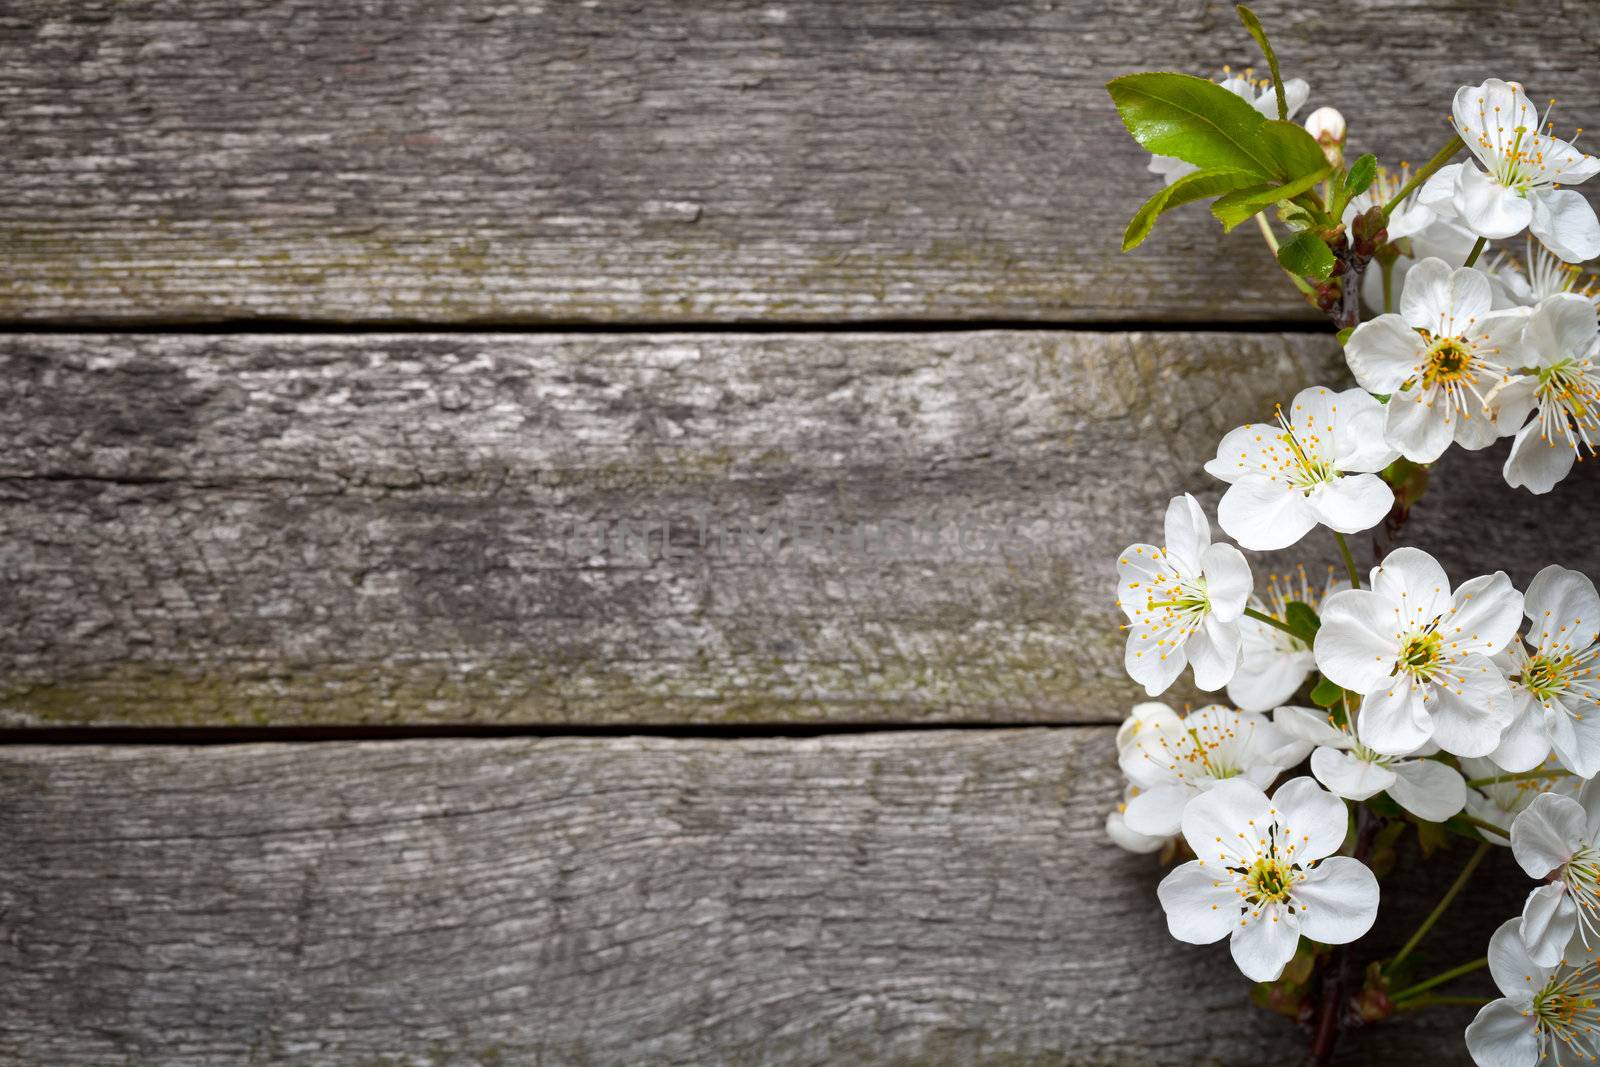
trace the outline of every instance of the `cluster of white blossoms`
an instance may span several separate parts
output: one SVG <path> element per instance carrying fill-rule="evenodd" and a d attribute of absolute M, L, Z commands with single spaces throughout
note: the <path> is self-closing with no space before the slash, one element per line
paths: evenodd
<path fill-rule="evenodd" d="M 1278 406 L 1270 419 L 1226 432 L 1204 470 L 1223 485 L 1215 516 L 1223 541 L 1194 495 L 1170 500 L 1161 544 L 1132 544 L 1118 556 L 1117 604 L 1126 617 L 1125 671 L 1156 698 L 1190 670 L 1194 687 L 1228 699 L 1184 713 L 1158 701 L 1137 704 L 1115 739 L 1125 796 L 1105 824 L 1110 838 L 1128 851 L 1194 857 L 1172 868 L 1157 891 L 1172 937 L 1199 945 L 1228 939 L 1236 965 L 1252 982 L 1279 982 L 1297 955 L 1359 940 L 1375 922 L 1379 881 L 1368 861 L 1376 826 L 1403 823 L 1480 842 L 1462 882 L 1490 845 L 1506 847 L 1537 886 L 1488 942 L 1486 964 L 1503 996 L 1485 1005 L 1465 1036 L 1476 1063 L 1498 1067 L 1600 1057 L 1600 782 L 1600 627 L 1600 595 L 1587 575 L 1552 563 L 1520 589 L 1503 570 L 1455 581 L 1428 551 L 1396 546 L 1363 574 L 1345 537 L 1377 530 L 1388 545 L 1416 496 L 1411 480 L 1453 446 L 1482 451 L 1509 437 L 1502 471 L 1509 486 L 1547 494 L 1600 445 L 1600 299 L 1578 263 L 1600 255 L 1600 220 L 1574 185 L 1600 172 L 1600 162 L 1558 137 L 1518 83 L 1493 79 L 1455 94 L 1453 124 L 1471 158 L 1448 164 L 1460 142 L 1419 173 L 1381 171 L 1343 205 L 1343 226 L 1375 248 L 1360 294 L 1376 315 L 1341 336 L 1355 388 L 1310 386 Z M 1258 589 L 1244 552 L 1288 549 L 1322 526 L 1336 542 L 1346 574 L 1274 576 Z M 1304 81 L 1286 82 L 1284 96 L 1249 74 L 1220 83 L 1266 118 L 1291 116 L 1310 96 Z M 1376 974 L 1387 1010 L 1427 1005 L 1437 986 L 1486 963 L 1480 960 L 1398 992 L 1387 987 L 1428 925 Z M 1343 167 L 1344 118 L 1322 107 L 1304 123 L 1335 167 Z M 1196 165 L 1157 155 L 1150 167 L 1171 186 L 1196 174 Z M 1483 258 L 1488 241 L 1519 238 L 1520 244 Z"/>

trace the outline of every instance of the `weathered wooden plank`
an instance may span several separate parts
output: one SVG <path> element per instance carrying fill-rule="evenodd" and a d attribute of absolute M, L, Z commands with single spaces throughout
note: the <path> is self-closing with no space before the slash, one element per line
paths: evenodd
<path fill-rule="evenodd" d="M 1215 484 L 1199 468 L 1223 433 L 1313 381 L 1342 379 L 1332 338 L 1306 335 L 1056 333 L 1045 331 L 915 335 L 10 337 L 0 349 L 0 715 L 6 723 L 269 724 L 415 722 L 1114 721 L 1130 701 L 1112 595 L 1114 554 L 1125 544 L 1158 536 L 1166 497 Z M 1504 487 L 1494 453 L 1449 458 L 1412 532 L 1464 575 L 1505 566 L 1524 579 L 1552 559 L 1600 573 L 1595 485 L 1588 469 L 1543 500 Z M 673 548 L 622 542 L 623 521 L 672 524 Z M 932 523 L 941 540 L 906 545 L 900 524 Z M 733 528 L 778 532 L 757 544 L 715 534 Z M 829 525 L 871 540 L 827 539 L 801 522 Z"/>
<path fill-rule="evenodd" d="M 1122 225 L 1156 185 L 1110 107 L 1102 83 L 1132 69 L 1176 69 L 1205 74 L 1258 61 L 1227 1 L 1155 0 L 1141 4 L 860 0 L 744 0 L 699 6 L 655 0 L 599 4 L 410 0 L 351 6 L 304 0 L 167 0 L 138 4 L 12 0 L 0 14 L 0 97 L 5 109 L 5 166 L 0 168 L 0 321 L 114 322 L 278 318 L 342 321 L 811 321 L 1014 318 L 1056 321 L 1257 319 L 1307 315 L 1248 229 L 1231 238 L 1213 262 L 1216 227 L 1197 209 L 1175 216 L 1136 257 L 1116 255 Z M 1591 63 L 1600 42 L 1600 8 L 1587 0 L 1552 0 L 1530 13 L 1494 0 L 1355 0 L 1335 6 L 1264 0 L 1256 4 L 1289 71 L 1313 81 L 1314 100 L 1347 110 L 1360 148 L 1424 159 L 1439 142 L 1454 87 L 1492 75 L 1524 78 L 1533 93 L 1563 97 L 1562 126 L 1593 125 L 1600 103 Z"/>
<path fill-rule="evenodd" d="M 1225 950 L 1170 942 L 1153 891 L 1160 872 L 1152 858 L 1123 855 L 1102 836 L 1103 809 L 1117 791 L 1109 728 L 871 734 L 806 740 L 553 739 L 168 748 L 20 747 L 0 751 L 0 915 L 0 1058 L 64 1066 L 285 1064 L 885 1064 L 1184 1065 L 1295 1062 L 1305 1040 L 1289 1022 L 1253 1009 Z M 1527 886 L 1500 852 L 1457 911 L 1424 946 L 1430 968 L 1473 956 Z M 1348 1064 L 1467 1063 L 1459 1032 L 1471 1012 L 1425 1012 L 1349 1042 Z M 1393 949 L 1464 860 L 1463 849 L 1387 891 L 1373 950 Z"/>

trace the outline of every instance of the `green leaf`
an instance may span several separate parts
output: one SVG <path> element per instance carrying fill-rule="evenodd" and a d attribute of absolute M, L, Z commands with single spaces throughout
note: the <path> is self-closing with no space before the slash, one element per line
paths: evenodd
<path fill-rule="evenodd" d="M 1331 707 L 1340 702 L 1343 694 L 1342 688 L 1325 677 L 1320 677 L 1318 682 L 1311 692 L 1310 697 L 1313 703 L 1320 707 Z"/>
<path fill-rule="evenodd" d="M 1285 607 L 1285 621 L 1295 632 L 1297 636 L 1309 644 L 1315 637 L 1320 627 L 1320 620 L 1316 612 L 1308 605 L 1299 601 L 1291 601 Z"/>
<path fill-rule="evenodd" d="M 1377 164 L 1374 156 L 1369 153 L 1359 157 L 1337 185 L 1332 201 L 1328 206 L 1329 214 L 1342 221 L 1345 210 L 1352 199 L 1367 190 L 1375 182 Z"/>
<path fill-rule="evenodd" d="M 1216 196 L 1256 182 L 1256 176 L 1245 172 L 1213 169 L 1197 171 L 1184 176 L 1151 197 L 1138 211 L 1128 225 L 1123 238 L 1122 251 L 1129 251 L 1144 241 L 1159 216 L 1172 208 L 1201 199 Z"/>
<path fill-rule="evenodd" d="M 1296 122 L 1270 120 L 1262 123 L 1261 135 L 1278 166 L 1275 176 L 1281 181 L 1290 181 L 1319 170 L 1330 163 L 1315 138 Z"/>
<path fill-rule="evenodd" d="M 1367 153 L 1358 158 L 1350 168 L 1345 180 L 1344 187 L 1347 200 L 1367 191 L 1376 179 L 1377 169 L 1377 162 L 1374 155 Z"/>
<path fill-rule="evenodd" d="M 1199 168 L 1245 171 L 1265 179 L 1281 177 L 1281 165 L 1273 148 L 1265 143 L 1260 131 L 1267 121 L 1241 98 L 1208 79 L 1167 72 L 1148 72 L 1122 76 L 1106 85 L 1130 134 L 1151 153 L 1178 158 Z"/>
<path fill-rule="evenodd" d="M 1329 277 L 1335 262 L 1333 254 L 1321 237 L 1310 231 L 1301 231 L 1285 241 L 1279 248 L 1278 257 L 1280 264 L 1292 273 L 1304 277 L 1322 280 Z"/>
<path fill-rule="evenodd" d="M 1346 327 L 1337 332 L 1337 338 L 1341 346 L 1345 345 L 1354 331 L 1356 327 Z"/>
<path fill-rule="evenodd" d="M 1284 120 L 1288 119 L 1286 98 L 1279 66 L 1275 53 L 1259 20 L 1249 8 L 1242 4 L 1237 4 L 1236 10 L 1242 23 L 1261 49 L 1268 63 L 1276 96 L 1278 119 Z"/>
<path fill-rule="evenodd" d="M 1201 169 L 1241 170 L 1258 175 L 1260 180 L 1288 183 L 1322 168 L 1327 163 L 1315 139 L 1296 123 L 1265 119 L 1249 104 L 1213 81 L 1167 71 L 1130 74 L 1113 80 L 1106 85 L 1129 132 L 1144 147 L 1155 154 L 1175 157 Z"/>
<path fill-rule="evenodd" d="M 1219 198 L 1212 206 L 1212 213 L 1222 222 L 1226 233 L 1277 202 L 1290 200 L 1309 190 L 1332 172 L 1332 166 L 1325 161 L 1319 170 L 1283 185 L 1261 184 L 1237 190 Z"/>

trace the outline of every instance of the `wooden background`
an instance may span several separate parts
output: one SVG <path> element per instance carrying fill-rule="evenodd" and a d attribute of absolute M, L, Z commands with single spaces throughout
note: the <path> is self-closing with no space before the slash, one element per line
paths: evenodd
<path fill-rule="evenodd" d="M 1110 734 L 1139 692 L 1123 676 L 1111 591 L 1115 551 L 1155 535 L 1169 494 L 1216 491 L 1199 469 L 1220 434 L 1312 382 L 1347 382 L 1332 336 L 1293 295 L 1248 229 L 1222 241 L 1201 210 L 1173 215 L 1136 255 L 1115 254 L 1122 223 L 1157 185 L 1109 105 L 1102 82 L 1132 68 L 1208 73 L 1255 59 L 1227 4 L 1194 0 L 633 2 L 204 0 L 12 0 L 0 17 L 0 811 L 0 1062 L 49 1065 L 1181 1064 L 1291 1062 L 1305 1041 L 1290 1023 L 1253 1010 L 1224 950 L 1171 943 L 1153 893 L 1158 864 L 1114 850 L 1099 825 L 1118 793 Z M 1353 149 L 1431 154 L 1456 85 L 1502 75 L 1559 98 L 1558 125 L 1600 122 L 1600 9 L 1586 1 L 1358 0 L 1332 6 L 1257 3 L 1289 71 L 1353 120 Z M 1521 582 L 1551 560 L 1600 574 L 1600 493 L 1588 465 L 1548 498 L 1505 488 L 1496 451 L 1448 456 L 1406 539 L 1437 552 L 1458 579 L 1504 566 Z M 1350 1039 L 1342 1063 L 1464 1063 L 1463 1012 L 1441 1009 Z M 1526 888 L 1504 854 L 1426 950 L 1440 969 L 1474 955 Z M 1464 858 L 1461 850 L 1387 883 L 1375 948 L 1395 944 Z M 850 552 L 803 532 L 940 523 L 943 541 Z M 574 547 L 574 532 L 665 523 L 672 551 Z M 753 554 L 701 541 L 700 528 L 774 531 Z"/>

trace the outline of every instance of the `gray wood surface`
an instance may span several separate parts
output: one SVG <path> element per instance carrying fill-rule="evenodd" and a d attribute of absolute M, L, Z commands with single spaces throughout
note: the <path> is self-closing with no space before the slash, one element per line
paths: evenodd
<path fill-rule="evenodd" d="M 1169 940 L 1154 893 L 1157 861 L 1118 852 L 1102 835 L 1101 817 L 1118 790 L 1109 728 L 871 734 L 803 740 L 547 739 L 168 748 L 20 747 L 0 751 L 0 974 L 0 1061 L 62 1067 L 305 1065 L 895 1064 L 1198 1065 L 1296 1063 L 1306 1040 L 1289 1022 L 1254 1009 L 1224 947 L 1187 948 Z M 1527 887 L 1506 852 L 1498 852 L 1425 948 L 1424 974 L 1470 958 Z M 1349 1039 L 1345 1064 L 1467 1063 L 1460 1033 L 1471 1011 L 1425 1012 Z M 1392 951 L 1466 859 L 1463 846 L 1386 892 L 1371 951 Z"/>
<path fill-rule="evenodd" d="M 133 5 L 101 0 L 13 0 L 0 11 L 0 81 L 7 163 L 0 171 L 0 321 L 117 322 L 266 318 L 360 322 L 699 322 L 989 319 L 1193 321 L 1314 317 L 1278 276 L 1250 227 L 1215 250 L 1217 228 L 1199 208 L 1187 208 L 1132 257 L 1116 254 L 1122 225 L 1157 185 L 1109 104 L 1103 82 L 1134 69 L 1175 69 L 1203 75 L 1260 62 L 1227 2 L 787 0 L 591 3 L 407 0 L 352 5 L 306 0 L 164 0 Z M 1535 98 L 1560 96 L 1562 130 L 1600 122 L 1600 87 L 1590 75 L 1600 40 L 1600 6 L 1581 0 L 1514 6 L 1495 0 L 1352 0 L 1334 6 L 1263 0 L 1256 4 L 1290 73 L 1313 82 L 1313 103 L 1338 105 L 1355 122 L 1358 147 L 1421 161 L 1440 145 L 1454 88 L 1490 76 L 1524 78 Z"/>
<path fill-rule="evenodd" d="M 7 724 L 220 724 L 1117 721 L 1131 700 L 1112 595 L 1114 554 L 1130 542 L 1158 537 L 1166 497 L 1186 489 L 1216 494 L 1200 467 L 1226 428 L 1261 417 L 1308 382 L 1341 380 L 1332 338 L 1312 335 L 1039 333 L 600 336 L 15 336 L 0 342 L 0 644 L 0 715 Z M 1554 496 L 1535 499 L 1499 481 L 1500 448 L 1485 456 L 1451 455 L 1410 534 L 1465 576 L 1505 565 L 1523 580 L 1552 560 L 1600 573 L 1592 532 L 1600 512 L 1588 464 Z M 622 544 L 623 524 L 672 523 L 672 558 L 660 542 Z M 939 545 L 891 540 L 911 522 L 940 523 Z M 828 541 L 802 521 L 867 532 L 868 543 Z M 699 533 L 706 530 L 766 530 L 760 544 Z M 1306 558 L 1326 558 L 1323 539 L 1309 540 Z"/>

